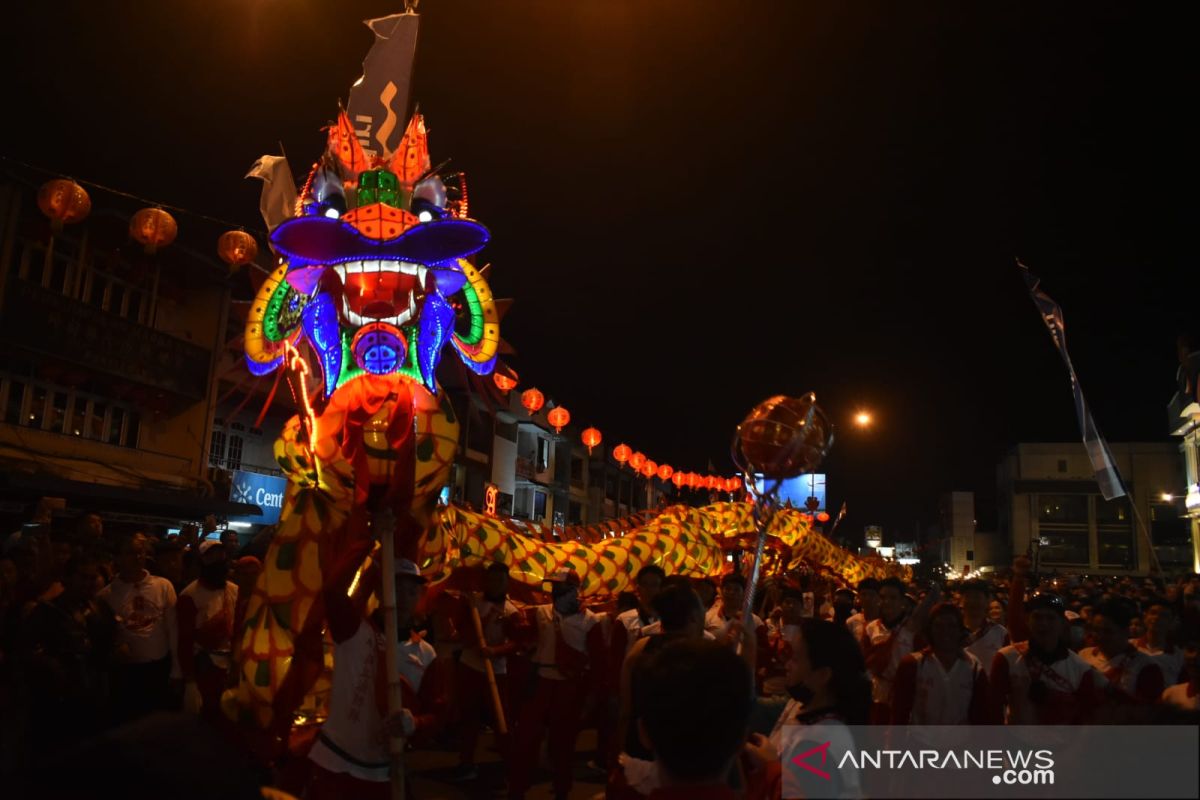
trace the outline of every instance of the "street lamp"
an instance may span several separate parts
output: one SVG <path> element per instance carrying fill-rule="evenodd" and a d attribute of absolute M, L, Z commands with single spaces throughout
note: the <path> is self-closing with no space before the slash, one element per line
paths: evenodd
<path fill-rule="evenodd" d="M 854 421 L 859 428 L 867 428 L 872 424 L 873 420 L 872 415 L 868 412 L 864 410 L 860 410 L 855 414 Z"/>

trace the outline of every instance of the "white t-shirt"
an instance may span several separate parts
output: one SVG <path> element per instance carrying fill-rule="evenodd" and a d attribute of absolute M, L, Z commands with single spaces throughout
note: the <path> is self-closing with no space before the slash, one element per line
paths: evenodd
<path fill-rule="evenodd" d="M 1169 649 L 1161 649 L 1153 646 L 1146 640 L 1131 641 L 1138 649 L 1155 660 L 1162 670 L 1165 682 L 1169 686 L 1182 679 L 1182 674 L 1184 663 L 1184 654 L 1182 648 L 1176 646 Z"/>
<path fill-rule="evenodd" d="M 568 647 L 583 653 L 587 653 L 587 637 L 592 628 L 601 622 L 601 617 L 588 609 L 583 609 L 578 613 L 565 617 L 554 610 L 553 605 L 543 605 L 535 608 L 538 639 L 538 643 L 533 662 L 539 666 L 538 675 L 554 680 L 564 680 L 565 676 L 557 668 L 555 620 L 557 619 L 562 632 L 563 640 Z"/>
<path fill-rule="evenodd" d="M 661 631 L 658 616 L 651 615 L 648 621 L 644 621 L 639 609 L 635 608 L 624 611 L 616 617 L 618 623 L 624 626 L 626 632 L 625 653 L 626 657 L 638 639 L 650 634 L 647 630 L 654 626 L 653 631 Z"/>
<path fill-rule="evenodd" d="M 783 770 L 782 797 L 804 797 L 806 792 L 804 781 L 808 778 L 816 778 L 822 789 L 821 796 L 854 799 L 862 797 L 861 779 L 858 770 L 848 759 L 843 769 L 837 768 L 844 754 L 855 750 L 855 742 L 849 728 L 838 719 L 827 717 L 809 724 L 792 724 L 798 709 L 792 700 L 784 709 L 784 715 L 770 738 L 786 763 L 798 756 L 809 753 L 803 760 L 815 770 L 820 770 L 829 776 L 827 784 L 817 776 L 806 776 L 802 770 L 787 768 Z M 823 760 L 821 753 L 822 748 L 826 752 Z"/>
<path fill-rule="evenodd" d="M 238 588 L 235 583 L 227 581 L 223 589 L 212 589 L 197 579 L 188 585 L 180 594 L 180 598 L 187 597 L 195 604 L 196 610 L 195 628 L 199 629 L 211 619 L 224 612 L 229 615 L 231 627 L 237 603 Z M 227 637 L 215 650 L 208 650 L 215 666 L 228 668 L 231 663 L 232 641 Z M 200 653 L 203 649 L 198 641 L 193 646 L 194 653 Z"/>
<path fill-rule="evenodd" d="M 176 592 L 169 581 L 143 570 L 141 578 L 129 584 L 118 576 L 98 593 L 98 598 L 110 607 L 117 619 L 117 645 L 128 645 L 128 662 L 141 664 L 159 660 L 173 653 L 177 639 L 176 616 Z M 172 675 L 180 675 L 177 659 L 173 659 Z"/>
<path fill-rule="evenodd" d="M 977 677 L 984 670 L 977 658 L 969 652 L 965 652 L 965 658 L 956 658 L 950 670 L 946 670 L 941 662 L 935 655 L 923 652 L 911 654 L 917 662 L 916 679 L 911 716 L 907 723 L 913 725 L 963 725 L 967 723 Z"/>
<path fill-rule="evenodd" d="M 1008 631 L 1004 626 L 985 620 L 982 627 L 969 636 L 969 641 L 965 649 L 977 658 L 985 670 L 989 670 L 997 652 L 1008 643 Z"/>
<path fill-rule="evenodd" d="M 705 619 L 705 630 L 712 634 L 714 638 L 720 639 L 726 637 L 733 618 L 727 620 L 724 615 L 723 602 L 719 601 L 707 612 Z M 752 622 L 756 633 L 765 629 L 765 624 L 761 618 L 752 614 Z M 742 645 L 739 641 L 736 652 L 741 653 Z"/>

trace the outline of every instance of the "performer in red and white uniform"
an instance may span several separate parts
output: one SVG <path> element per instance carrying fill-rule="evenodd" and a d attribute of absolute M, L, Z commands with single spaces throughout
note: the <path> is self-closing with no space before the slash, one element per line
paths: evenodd
<path fill-rule="evenodd" d="M 741 654 L 742 644 L 742 636 L 731 636 L 731 626 L 734 621 L 740 620 L 745 597 L 746 583 L 745 577 L 739 573 L 734 572 L 723 576 L 719 599 L 708 611 L 705 618 L 705 630 L 719 642 L 734 645 L 737 653 Z M 755 655 L 755 665 L 765 665 L 770 661 L 770 655 L 767 649 L 768 638 L 766 625 L 760 617 L 752 614 L 752 622 L 757 644 L 757 651 Z"/>
<path fill-rule="evenodd" d="M 533 694 L 524 706 L 514 735 L 510 764 L 509 788 L 511 797 L 522 798 L 530 786 L 543 735 L 549 731 L 549 754 L 553 775 L 553 788 L 556 796 L 567 797 L 573 784 L 572 761 L 583 707 L 589 695 L 602 689 L 607 677 L 605 632 L 599 615 L 581 607 L 579 597 L 580 579 L 574 572 L 562 570 L 551 579 L 552 604 L 527 608 L 536 636 L 535 664 L 537 671 Z"/>
<path fill-rule="evenodd" d="M 629 651 L 637 640 L 660 629 L 658 615 L 654 612 L 652 604 L 655 597 L 661 589 L 666 576 L 662 568 L 653 564 L 643 566 L 636 576 L 638 607 L 624 611 L 616 617 L 616 623 L 613 627 L 610 645 L 610 652 L 618 672 Z"/>
<path fill-rule="evenodd" d="M 875 578 L 865 578 L 858 584 L 857 595 L 857 600 L 860 611 L 850 616 L 845 623 L 860 646 L 865 650 L 865 630 L 868 623 L 879 617 L 879 595 L 880 581 Z"/>
<path fill-rule="evenodd" d="M 1106 676 L 1109 682 L 1129 699 L 1148 704 L 1156 703 L 1166 687 L 1162 671 L 1154 658 L 1142 652 L 1128 640 L 1128 629 L 1133 610 L 1119 601 L 1113 600 L 1098 606 L 1089 621 L 1090 632 L 1097 645 L 1080 650 L 1079 656 Z"/>
<path fill-rule="evenodd" d="M 1060 596 L 1050 593 L 1038 593 L 1027 603 L 1030 639 L 1000 649 L 993 662 L 989 676 L 992 698 L 992 715 L 1010 724 L 1031 725 L 1035 724 L 1062 725 L 1086 722 L 1102 702 L 1108 686 L 1107 679 L 1078 655 L 1070 651 L 1062 640 L 1065 627 L 1065 606 Z M 1010 603 L 1025 606 L 1018 595 L 1011 595 Z"/>
<path fill-rule="evenodd" d="M 1008 630 L 1002 625 L 988 619 L 988 611 L 991 600 L 991 590 L 983 581 L 973 580 L 963 583 L 960 588 L 963 617 L 968 633 L 966 649 L 979 660 L 986 670 L 990 668 L 998 649 L 1011 644 Z"/>
<path fill-rule="evenodd" d="M 886 724 L 891 717 L 891 706 L 893 681 L 900 661 L 914 649 L 915 636 L 922 627 L 929 609 L 940 595 L 940 589 L 935 586 L 922 603 L 910 614 L 906 614 L 905 584 L 897 578 L 889 577 L 880 582 L 880 617 L 867 624 L 864 632 L 865 644 L 864 656 L 872 684 L 872 705 L 871 720 L 873 724 Z"/>
<path fill-rule="evenodd" d="M 185 683 L 184 700 L 185 710 L 201 713 L 214 722 L 221 722 L 220 697 L 225 685 L 232 658 L 232 638 L 238 598 L 238 586 L 227 579 L 229 572 L 229 559 L 225 546 L 217 540 L 205 540 L 199 547 L 200 575 L 180 593 L 177 606 L 179 661 Z"/>
<path fill-rule="evenodd" d="M 388 716 L 385 625 L 380 609 L 367 618 L 362 614 L 368 592 L 359 592 L 355 599 L 346 594 L 354 574 L 372 544 L 369 540 L 353 547 L 333 570 L 323 590 L 326 613 L 335 648 L 329 714 L 308 755 L 313 770 L 305 795 L 308 800 L 332 800 L 344 797 L 384 799 L 390 797 L 388 736 L 418 737 L 435 731 L 445 705 L 444 687 L 425 672 L 436 656 L 434 648 L 413 629 L 413 617 L 425 580 L 414 563 L 405 559 L 396 560 L 395 575 L 399 646 L 398 667 L 403 686 L 403 711 Z M 359 581 L 365 586 L 378 585 L 378 570 L 373 568 Z"/>
<path fill-rule="evenodd" d="M 941 725 L 986 724 L 991 721 L 988 681 L 985 670 L 976 657 L 963 648 L 962 643 L 966 630 L 960 609 L 949 603 L 940 603 L 931 610 L 925 634 L 931 645 L 922 650 L 906 655 L 901 659 L 895 675 L 891 708 L 891 723 L 899 725 Z"/>
<path fill-rule="evenodd" d="M 493 562 L 485 571 L 483 595 L 467 597 L 455 624 L 457 636 L 465 643 L 457 667 L 457 701 L 460 723 L 459 731 L 460 761 L 454 780 L 470 780 L 476 778 L 475 752 L 483 718 L 494 719 L 495 710 L 486 675 L 485 662 L 490 661 L 507 724 L 513 724 L 509 700 L 508 657 L 517 650 L 520 641 L 529 637 L 523 632 L 523 616 L 507 595 L 509 575 L 507 565 Z M 478 641 L 471 613 L 472 604 L 480 616 L 484 640 L 482 647 Z M 502 757 L 507 757 L 507 737 L 497 737 L 497 747 Z"/>

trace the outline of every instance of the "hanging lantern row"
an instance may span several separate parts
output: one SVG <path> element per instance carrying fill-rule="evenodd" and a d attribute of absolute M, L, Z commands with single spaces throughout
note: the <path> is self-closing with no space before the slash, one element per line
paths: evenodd
<path fill-rule="evenodd" d="M 74 180 L 57 178 L 44 183 L 38 191 L 37 202 L 40 210 L 50 220 L 53 233 L 60 233 L 64 225 L 78 223 L 87 218 L 91 209 L 91 200 L 85 189 Z M 170 245 L 177 236 L 178 226 L 174 217 L 162 208 L 144 208 L 135 213 L 130 221 L 129 232 L 131 237 L 142 245 L 146 253 L 152 255 L 159 249 Z M 233 230 L 220 235 L 217 247 L 218 256 L 233 270 L 254 261 L 258 253 L 258 244 L 251 234 L 241 230 Z"/>
<path fill-rule="evenodd" d="M 627 464 L 631 469 L 647 478 L 657 478 L 665 482 L 670 481 L 678 489 L 704 489 L 732 493 L 740 491 L 743 487 L 743 479 L 735 477 L 702 476 L 696 473 L 677 471 L 669 464 L 658 464 L 639 451 L 634 451 L 626 444 L 622 443 L 613 448 L 612 456 L 622 468 Z"/>

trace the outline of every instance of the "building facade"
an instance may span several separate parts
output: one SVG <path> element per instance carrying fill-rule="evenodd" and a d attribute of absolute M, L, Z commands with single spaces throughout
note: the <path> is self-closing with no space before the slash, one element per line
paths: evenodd
<path fill-rule="evenodd" d="M 9 514 L 45 496 L 67 500 L 67 515 L 86 509 L 134 522 L 171 524 L 215 514 L 257 513 L 257 509 L 220 498 L 209 479 L 205 449 L 211 430 L 215 370 L 229 296 L 226 267 L 217 260 L 179 242 L 151 255 L 129 237 L 129 217 L 139 207 L 105 195 L 93 199 L 94 207 L 88 219 L 55 233 L 36 205 L 36 184 L 22 175 L 4 174 L 0 186 L 0 489 Z"/>
<path fill-rule="evenodd" d="M 1200 351 L 1193 351 L 1189 341 L 1181 341 L 1179 349 L 1180 366 L 1177 372 L 1177 390 L 1167 407 L 1167 429 L 1170 436 L 1181 437 L 1178 447 L 1184 472 L 1184 482 L 1181 490 L 1174 491 L 1174 517 L 1177 521 L 1170 546 L 1179 552 L 1180 559 L 1190 550 L 1193 572 L 1200 572 L 1200 404 L 1197 400 L 1197 377 L 1200 373 Z"/>
<path fill-rule="evenodd" d="M 1167 527 L 1163 522 L 1174 516 L 1173 501 L 1164 499 L 1184 481 L 1176 447 L 1169 443 L 1110 443 L 1110 451 L 1131 496 L 1106 501 L 1100 493 L 1083 443 L 1024 443 L 1014 446 L 997 468 L 999 532 L 1015 553 L 1031 553 L 1040 569 L 1099 574 L 1146 574 L 1151 571 L 1150 541 L 1156 541 L 1155 552 L 1165 572 L 1191 570 L 1190 559 L 1184 564 L 1165 543 Z"/>

